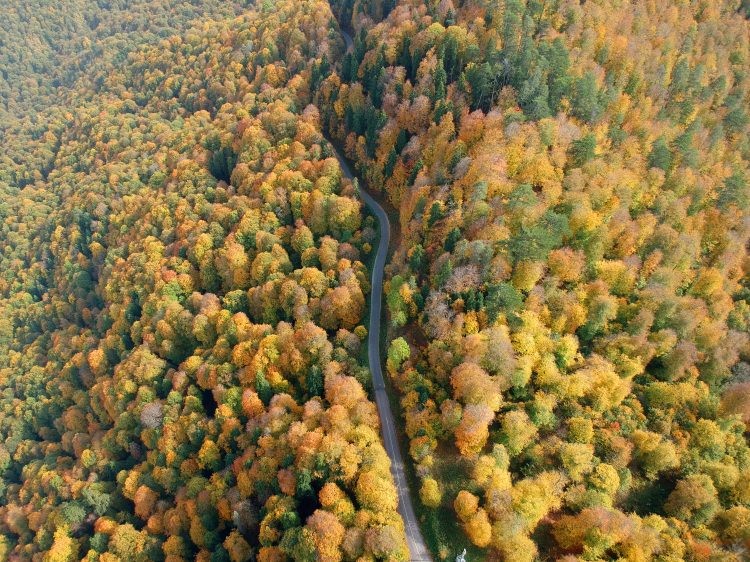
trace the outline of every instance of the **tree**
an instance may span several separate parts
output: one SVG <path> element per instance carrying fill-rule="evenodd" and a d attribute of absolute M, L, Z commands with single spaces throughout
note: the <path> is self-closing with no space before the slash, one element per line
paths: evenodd
<path fill-rule="evenodd" d="M 609 464 L 605 463 L 600 463 L 594 467 L 587 477 L 587 481 L 590 486 L 610 496 L 614 496 L 620 486 L 621 480 L 616 468 Z"/>
<path fill-rule="evenodd" d="M 602 110 L 599 103 L 599 94 L 595 76 L 592 72 L 587 72 L 576 82 L 572 105 L 572 111 L 573 115 L 588 123 L 593 124 L 599 119 Z"/>
<path fill-rule="evenodd" d="M 748 427 L 750 424 L 750 382 L 745 382 L 728 386 L 724 391 L 721 400 L 721 407 L 723 412 L 727 414 L 737 414 Z"/>
<path fill-rule="evenodd" d="M 257 371 L 255 379 L 255 388 L 257 395 L 264 404 L 268 405 L 274 393 L 272 388 L 265 376 L 261 371 Z"/>
<path fill-rule="evenodd" d="M 242 562 L 251 558 L 253 551 L 251 547 L 242 535 L 237 530 L 233 530 L 225 540 L 223 544 L 227 551 L 230 559 L 233 562 Z"/>
<path fill-rule="evenodd" d="M 306 523 L 306 527 L 312 532 L 314 539 L 317 557 L 318 560 L 333 562 L 341 560 L 340 546 L 344 538 L 345 528 L 339 521 L 336 516 L 326 511 L 318 509 L 309 517 Z"/>
<path fill-rule="evenodd" d="M 307 392 L 309 396 L 323 396 L 324 385 L 323 374 L 319 366 L 313 365 L 310 369 L 307 374 L 306 380 Z"/>
<path fill-rule="evenodd" d="M 748 532 L 750 521 L 750 509 L 743 506 L 736 506 L 719 513 L 715 521 L 715 525 L 718 529 L 725 543 L 734 544 L 741 544 L 746 542 L 750 536 Z"/>
<path fill-rule="evenodd" d="M 494 417 L 491 409 L 485 405 L 481 405 L 469 404 L 463 410 L 463 414 L 460 422 L 454 431 L 456 439 L 456 445 L 463 456 L 473 456 L 479 453 L 483 448 L 489 436 L 488 426 Z"/>
<path fill-rule="evenodd" d="M 727 209 L 732 205 L 743 211 L 747 210 L 750 205 L 750 194 L 746 175 L 743 171 L 735 170 L 735 172 L 724 181 L 723 189 L 720 193 L 718 199 L 718 204 L 720 208 Z"/>
<path fill-rule="evenodd" d="M 398 502 L 397 495 L 392 483 L 388 477 L 388 472 L 380 473 L 371 470 L 366 470 L 361 472 L 356 484 L 356 496 L 361 505 L 368 509 L 375 511 L 395 511 Z"/>
<path fill-rule="evenodd" d="M 719 504 L 716 490 L 710 477 L 704 474 L 694 474 L 679 481 L 667 499 L 664 508 L 667 514 L 688 522 L 692 525 L 698 525 L 711 520 L 719 508 Z"/>
<path fill-rule="evenodd" d="M 501 312 L 508 314 L 513 313 L 521 307 L 523 302 L 523 295 L 514 287 L 506 282 L 490 285 L 487 296 L 485 299 L 485 306 L 490 322 L 495 322 Z"/>
<path fill-rule="evenodd" d="M 134 498 L 135 510 L 135 514 L 143 520 L 147 520 L 153 510 L 158 497 L 156 493 L 152 489 L 145 485 L 141 485 L 136 492 Z"/>
<path fill-rule="evenodd" d="M 397 560 L 405 560 L 408 556 L 408 548 L 405 541 L 403 532 L 390 524 L 388 525 L 371 527 L 365 534 L 365 548 L 376 557 L 380 558 L 391 557 Z"/>
<path fill-rule="evenodd" d="M 549 105 L 549 88 L 544 73 L 540 68 L 536 68 L 527 79 L 524 80 L 519 91 L 519 101 L 521 106 L 524 111 L 531 119 L 540 120 L 550 116 L 552 112 Z"/>
<path fill-rule="evenodd" d="M 280 550 L 295 559 L 307 562 L 312 562 L 316 557 L 316 548 L 312 534 L 307 528 L 302 528 L 294 526 L 286 529 L 280 542 Z M 280 551 L 278 560 L 284 560 L 283 554 Z"/>
<path fill-rule="evenodd" d="M 419 492 L 420 499 L 425 506 L 432 508 L 436 508 L 441 504 L 442 496 L 438 483 L 434 478 L 428 477 L 423 479 Z"/>
<path fill-rule="evenodd" d="M 464 522 L 464 528 L 467 535 L 474 545 L 483 548 L 489 545 L 492 537 L 492 528 L 487 513 L 484 509 L 480 508 Z"/>
<path fill-rule="evenodd" d="M 522 34 L 522 27 L 525 8 L 523 4 L 517 0 L 513 0 L 507 3 L 503 12 L 502 28 L 503 50 L 503 56 L 514 63 L 520 49 Z"/>
<path fill-rule="evenodd" d="M 393 339 L 389 346 L 387 357 L 387 364 L 389 372 L 396 373 L 398 372 L 403 362 L 410 357 L 411 351 L 407 342 L 401 337 Z"/>
<path fill-rule="evenodd" d="M 650 432 L 639 430 L 633 433 L 632 439 L 635 445 L 635 457 L 639 465 L 644 472 L 647 478 L 652 479 L 660 472 L 676 467 L 679 463 L 675 447 L 672 442 L 664 439 L 660 435 Z"/>
<path fill-rule="evenodd" d="M 570 59 L 568 51 L 561 37 L 557 37 L 550 43 L 543 46 L 543 50 L 546 45 L 545 57 L 549 62 L 548 86 L 549 90 L 549 104 L 553 111 L 559 111 L 563 99 L 569 97 L 572 87 L 572 78 L 569 73 L 570 63 Z"/>
<path fill-rule="evenodd" d="M 537 434 L 537 429 L 523 410 L 514 410 L 503 415 L 501 423 L 502 433 L 502 442 L 511 457 L 516 456 L 522 452 L 533 440 Z"/>
<path fill-rule="evenodd" d="M 443 60 L 439 58 L 433 78 L 433 94 L 431 98 L 432 102 L 435 103 L 446 98 L 446 88 L 447 74 L 445 70 Z"/>
<path fill-rule="evenodd" d="M 71 562 L 77 559 L 78 555 L 78 545 L 76 541 L 70 537 L 70 531 L 65 527 L 60 527 L 55 531 L 53 542 L 45 557 L 45 562 Z"/>
<path fill-rule="evenodd" d="M 544 472 L 535 477 L 523 479 L 514 486 L 511 492 L 512 496 L 512 509 L 522 517 L 530 529 L 534 528 L 543 517 L 551 510 L 559 508 L 561 501 L 560 492 L 565 483 L 565 479 L 559 473 L 551 472 Z"/>
<path fill-rule="evenodd" d="M 426 258 L 426 252 L 421 244 L 418 244 L 411 248 L 409 258 L 409 264 L 412 270 L 417 273 L 421 273 L 424 271 L 424 267 Z"/>
<path fill-rule="evenodd" d="M 292 247 L 300 256 L 307 250 L 314 247 L 314 238 L 311 230 L 302 220 L 298 220 L 291 240 Z"/>
<path fill-rule="evenodd" d="M 145 549 L 145 532 L 136 531 L 134 527 L 130 524 L 118 525 L 111 536 L 109 544 L 109 551 L 123 559 L 131 560 L 142 562 L 148 559 Z"/>
<path fill-rule="evenodd" d="M 697 449 L 703 458 L 710 460 L 719 460 L 724 457 L 726 449 L 726 436 L 719 426 L 715 421 L 706 419 L 701 419 L 696 422 L 691 431 L 690 440 L 691 447 Z"/>
<path fill-rule="evenodd" d="M 573 167 L 581 167 L 596 156 L 596 138 L 594 134 L 590 133 L 573 142 L 571 148 L 571 162 Z"/>
<path fill-rule="evenodd" d="M 599 412 L 604 412 L 610 410 L 620 404 L 629 394 L 631 385 L 630 380 L 619 376 L 613 364 L 596 355 L 592 355 L 585 366 L 577 371 L 572 376 L 572 384 L 569 389 L 580 396 L 584 396 L 593 409 Z"/>
<path fill-rule="evenodd" d="M 599 508 L 584 509 L 580 514 L 563 516 L 555 523 L 553 533 L 558 545 L 564 550 L 570 552 L 582 550 L 591 556 L 601 557 L 608 549 L 622 547 L 622 543 L 631 538 L 635 533 L 633 529 L 637 528 L 637 523 L 618 511 Z"/>
<path fill-rule="evenodd" d="M 341 327 L 351 330 L 358 324 L 362 316 L 362 311 L 364 304 L 364 297 L 357 281 L 353 278 L 352 282 L 344 286 L 340 286 L 329 290 L 320 302 L 321 310 L 320 325 L 326 329 L 335 330 Z"/>
<path fill-rule="evenodd" d="M 451 376 L 451 382 L 454 392 L 454 398 L 461 401 L 465 404 L 475 404 L 485 405 L 495 412 L 499 409 L 502 399 L 498 382 L 491 377 L 485 370 L 475 363 L 465 362 L 453 369 Z"/>
<path fill-rule="evenodd" d="M 161 426 L 163 418 L 163 409 L 160 402 L 151 402 L 143 407 L 140 417 L 141 422 L 147 429 L 155 429 Z"/>
<path fill-rule="evenodd" d="M 359 202 L 349 197 L 342 197 L 332 196 L 329 203 L 330 221 L 331 228 L 339 232 L 343 233 L 343 238 L 347 240 L 354 232 L 358 230 L 361 224 L 361 215 Z"/>
<path fill-rule="evenodd" d="M 392 177 L 396 164 L 398 160 L 398 154 L 394 146 L 389 152 L 383 168 L 383 177 L 387 179 Z"/>
<path fill-rule="evenodd" d="M 572 480 L 577 481 L 582 480 L 583 476 L 591 471 L 594 454 L 594 449 L 593 445 L 578 443 L 564 443 L 560 449 L 560 456 L 563 467 Z"/>
<path fill-rule="evenodd" d="M 470 88 L 471 97 L 472 105 L 471 103 L 472 110 L 479 109 L 487 111 L 494 102 L 495 88 L 492 68 L 489 63 L 479 64 L 471 62 L 467 66 L 464 73 L 465 79 Z"/>
<path fill-rule="evenodd" d="M 648 166 L 651 168 L 658 168 L 668 173 L 672 165 L 673 155 L 664 137 L 662 136 L 655 140 L 648 158 Z"/>
<path fill-rule="evenodd" d="M 453 503 L 454 509 L 461 521 L 466 521 L 477 512 L 479 505 L 479 498 L 473 494 L 465 490 L 460 490 Z"/>

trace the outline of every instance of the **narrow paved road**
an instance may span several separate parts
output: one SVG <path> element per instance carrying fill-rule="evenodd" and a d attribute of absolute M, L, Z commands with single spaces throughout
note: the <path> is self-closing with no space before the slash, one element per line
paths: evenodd
<path fill-rule="evenodd" d="M 388 216 L 383 209 L 367 192 L 360 188 L 360 194 L 379 222 L 380 230 L 380 238 L 372 271 L 371 288 L 371 298 L 368 341 L 369 364 L 372 376 L 375 398 L 381 422 L 381 431 L 386 451 L 391 460 L 391 470 L 397 487 L 399 503 L 398 510 L 404 521 L 411 562 L 426 562 L 431 561 L 430 553 L 421 534 L 412 502 L 404 465 L 396 433 L 396 424 L 385 387 L 381 363 L 380 348 L 380 330 L 382 309 L 383 276 L 390 238 L 390 224 Z M 354 177 L 347 163 L 334 147 L 338 161 L 345 176 L 353 181 Z"/>
<path fill-rule="evenodd" d="M 380 348 L 380 331 L 382 315 L 383 276 L 390 239 L 390 221 L 384 209 L 363 189 L 360 182 L 360 193 L 365 203 L 372 211 L 379 223 L 380 229 L 380 238 L 372 271 L 371 288 L 371 299 L 368 341 L 369 364 L 372 376 L 375 398 L 381 422 L 381 431 L 386 451 L 391 460 L 391 470 L 397 487 L 399 504 L 398 508 L 405 525 L 406 536 L 412 562 L 431 562 L 431 556 L 421 533 L 412 502 L 404 465 L 397 437 L 396 424 L 385 387 L 381 363 Z M 334 147 L 335 153 L 345 176 L 353 181 L 354 177 L 348 164 Z M 352 38 L 343 31 L 348 51 L 353 48 Z"/>

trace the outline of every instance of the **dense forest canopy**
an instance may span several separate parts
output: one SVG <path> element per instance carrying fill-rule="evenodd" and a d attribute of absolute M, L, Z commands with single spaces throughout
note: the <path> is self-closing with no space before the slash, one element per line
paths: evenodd
<path fill-rule="evenodd" d="M 451 560 L 466 546 L 469 560 L 738 561 L 750 558 L 750 71 L 750 4 L 743 0 L 296 0 L 245 2 L 157 0 L 13 0 L 0 8 L 0 446 L 0 559 L 58 561 L 79 560 L 408 560 L 388 457 L 381 443 L 366 358 L 368 266 L 379 233 L 359 200 L 358 185 L 345 179 L 324 134 L 343 148 L 369 189 L 391 207 L 397 231 L 386 273 L 387 370 L 403 428 L 423 533 L 437 559 Z M 347 51 L 342 30 L 354 39 Z"/>
<path fill-rule="evenodd" d="M 370 379 L 361 354 L 368 275 L 365 263 L 375 238 L 372 220 L 364 218 L 355 185 L 345 179 L 320 130 L 318 110 L 310 104 L 311 80 L 342 47 L 327 3 L 309 0 L 248 10 L 241 17 L 212 20 L 208 9 L 197 27 L 188 27 L 196 12 L 167 7 L 169 14 L 182 15 L 184 27 L 150 46 L 135 27 L 123 60 L 99 62 L 94 73 L 78 81 L 66 101 L 46 112 L 60 121 L 45 123 L 43 133 L 6 134 L 24 160 L 6 164 L 2 182 L 2 219 L 0 375 L 3 395 L 0 417 L 1 558 L 51 560 L 336 560 L 366 556 L 405 560 L 404 534 L 387 457 L 379 439 L 377 410 L 365 392 Z"/>
<path fill-rule="evenodd" d="M 464 1 L 333 2 L 355 39 L 354 49 L 322 87 L 319 103 L 328 126 L 374 189 L 381 189 L 400 216 L 400 240 L 391 266 L 387 294 L 392 337 L 387 364 L 400 395 L 403 417 L 425 510 L 425 529 L 441 556 L 447 556 L 456 536 L 451 515 L 477 549 L 469 554 L 506 559 L 740 560 L 749 556 L 750 520 L 748 425 L 750 421 L 748 198 L 750 47 L 746 4 L 737 2 Z"/>
<path fill-rule="evenodd" d="M 242 0 L 231 1 L 205 0 L 198 2 L 179 0 L 61 0 L 57 2 L 46 0 L 7 0 L 4 4 L 0 26 L 0 100 L 0 127 L 6 128 L 6 120 L 29 114 L 33 110 L 49 109 L 71 89 L 80 90 L 79 80 L 94 68 L 113 63 L 120 64 L 131 50 L 183 32 L 187 28 L 205 19 L 223 19 L 241 14 L 249 3 Z"/>

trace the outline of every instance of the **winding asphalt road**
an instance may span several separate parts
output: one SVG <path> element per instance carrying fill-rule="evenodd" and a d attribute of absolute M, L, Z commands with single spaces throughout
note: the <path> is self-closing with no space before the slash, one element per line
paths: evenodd
<path fill-rule="evenodd" d="M 411 562 L 427 562 L 432 560 L 429 551 L 421 534 L 412 502 L 403 460 L 397 439 L 396 424 L 385 387 L 380 356 L 380 328 L 382 313 L 383 276 L 390 238 L 390 223 L 387 215 L 383 209 L 367 192 L 360 188 L 360 194 L 379 222 L 380 230 L 380 238 L 372 271 L 371 288 L 371 297 L 368 340 L 368 356 L 376 402 L 381 422 L 381 431 L 386 451 L 391 460 L 391 470 L 398 492 L 398 510 L 404 521 Z M 347 163 L 334 147 L 335 153 L 345 176 L 353 181 L 354 177 Z"/>
<path fill-rule="evenodd" d="M 380 332 L 382 313 L 383 276 L 390 239 L 390 221 L 384 209 L 362 187 L 360 182 L 360 193 L 365 203 L 372 211 L 379 223 L 380 229 L 380 238 L 372 271 L 371 288 L 371 298 L 368 341 L 369 364 L 372 376 L 375 398 L 381 422 L 381 431 L 386 451 L 391 460 L 391 470 L 398 492 L 398 510 L 404 522 L 411 562 L 431 562 L 431 556 L 421 533 L 415 513 L 405 472 L 405 468 L 397 437 L 396 424 L 385 387 L 381 363 L 380 348 Z M 334 148 L 335 153 L 344 175 L 353 181 L 354 177 L 348 164 L 338 151 Z M 352 50 L 352 38 L 344 32 L 343 34 L 348 50 Z"/>

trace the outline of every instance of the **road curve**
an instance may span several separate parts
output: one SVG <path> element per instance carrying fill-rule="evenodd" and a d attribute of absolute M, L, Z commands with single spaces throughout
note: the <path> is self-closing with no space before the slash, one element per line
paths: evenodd
<path fill-rule="evenodd" d="M 380 228 L 380 236 L 375 260 L 372 271 L 371 288 L 371 297 L 368 340 L 368 356 L 376 402 L 381 422 L 381 430 L 385 449 L 391 460 L 391 470 L 398 492 L 398 510 L 404 521 L 407 540 L 410 553 L 410 560 L 414 562 L 427 562 L 432 560 L 429 551 L 421 534 L 411 498 L 403 460 L 397 439 L 396 424 L 385 387 L 381 363 L 380 348 L 380 327 L 382 315 L 383 276 L 390 239 L 390 222 L 386 213 L 370 194 L 360 188 L 360 193 L 364 201 L 378 220 Z M 334 147 L 335 153 L 344 175 L 353 181 L 354 177 L 347 163 Z"/>
<path fill-rule="evenodd" d="M 376 218 L 380 227 L 380 237 L 374 264 L 372 269 L 370 314 L 368 332 L 368 356 L 376 402 L 381 422 L 381 430 L 385 449 L 391 460 L 391 471 L 398 491 L 398 510 L 404 522 L 411 562 L 431 562 L 432 558 L 421 533 L 411 498 L 405 467 L 397 437 L 396 424 L 385 387 L 380 354 L 380 341 L 382 309 L 383 277 L 390 239 L 390 221 L 385 211 L 370 194 L 365 191 L 360 183 L 360 193 L 364 201 Z M 334 151 L 344 175 L 353 181 L 354 177 L 348 163 L 334 147 Z M 352 39 L 346 32 L 342 32 L 346 43 L 347 51 L 353 48 Z"/>

